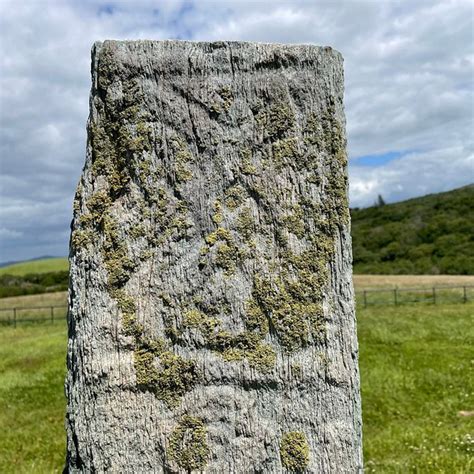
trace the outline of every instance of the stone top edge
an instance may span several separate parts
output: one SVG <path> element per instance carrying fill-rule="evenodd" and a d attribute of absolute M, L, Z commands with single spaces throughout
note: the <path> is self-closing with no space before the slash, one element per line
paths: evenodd
<path fill-rule="evenodd" d="M 107 39 L 102 41 L 95 41 L 92 48 L 94 50 L 100 49 L 105 44 L 139 45 L 156 44 L 173 44 L 187 46 L 236 46 L 245 47 L 262 46 L 270 48 L 282 48 L 291 50 L 306 49 L 317 50 L 329 52 L 334 54 L 342 59 L 342 53 L 330 46 L 324 46 L 307 43 L 290 43 L 268 42 L 241 41 L 231 40 L 201 41 L 167 39 L 159 40 L 148 40 L 144 39 L 136 40 L 113 40 Z"/>

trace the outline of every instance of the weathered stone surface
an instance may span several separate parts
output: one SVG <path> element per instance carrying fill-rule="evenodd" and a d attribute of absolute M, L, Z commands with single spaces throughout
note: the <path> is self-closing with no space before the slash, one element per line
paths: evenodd
<path fill-rule="evenodd" d="M 347 193 L 342 57 L 334 49 L 311 46 L 222 42 L 200 43 L 173 41 L 105 42 L 95 44 L 92 54 L 92 85 L 86 162 L 75 198 L 71 240 L 67 396 L 68 471 L 254 473 L 295 472 L 358 472 L 361 468 L 361 419 Z"/>

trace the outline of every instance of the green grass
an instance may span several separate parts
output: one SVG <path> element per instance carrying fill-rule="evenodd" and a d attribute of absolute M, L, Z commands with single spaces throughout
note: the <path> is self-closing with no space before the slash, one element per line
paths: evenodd
<path fill-rule="evenodd" d="M 65 403 L 63 387 L 65 372 L 66 332 L 65 323 L 62 321 L 55 324 L 0 328 L 0 473 L 42 473 L 61 472 L 64 460 L 65 448 L 64 417 L 65 413 Z"/>
<path fill-rule="evenodd" d="M 474 303 L 435 306 L 422 304 L 391 307 L 358 308 L 358 323 L 364 426 L 364 453 L 367 472 L 398 473 L 466 473 L 474 471 L 473 450 L 474 417 L 459 417 L 458 412 L 474 410 L 473 392 L 474 334 Z M 66 331 L 64 321 L 52 324 L 0 328 L 0 426 L 8 428 L 0 430 L 0 473 L 32 472 L 58 472 L 62 469 L 65 449 L 63 384 L 65 367 Z"/>
<path fill-rule="evenodd" d="M 63 271 L 68 271 L 69 268 L 68 263 L 68 259 L 65 257 L 60 257 L 56 258 L 50 258 L 38 260 L 22 262 L 0 268 L 0 275 L 8 274 L 18 276 L 23 276 L 27 274 Z"/>
<path fill-rule="evenodd" d="M 473 457 L 474 449 L 474 417 L 459 417 L 459 411 L 474 409 L 474 379 L 473 375 L 474 351 L 474 304 L 458 304 L 444 306 L 410 305 L 395 307 L 375 307 L 358 310 L 358 329 L 360 345 L 360 359 L 364 424 L 364 447 L 367 472 L 466 473 L 474 469 Z"/>

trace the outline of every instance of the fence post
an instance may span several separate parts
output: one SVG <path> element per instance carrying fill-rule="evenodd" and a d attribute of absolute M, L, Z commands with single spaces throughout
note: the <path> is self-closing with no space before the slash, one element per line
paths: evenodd
<path fill-rule="evenodd" d="M 394 292 L 394 303 L 396 307 L 398 305 L 397 290 L 395 287 Z"/>
<path fill-rule="evenodd" d="M 436 288 L 434 287 L 433 286 L 432 291 L 433 304 L 436 305 Z"/>
<path fill-rule="evenodd" d="M 466 286 L 463 286 L 463 303 L 467 303 L 467 293 Z"/>
<path fill-rule="evenodd" d="M 51 306 L 50 310 L 51 312 L 51 323 L 54 323 L 54 306 Z"/>
<path fill-rule="evenodd" d="M 363 296 L 364 306 L 366 309 L 367 305 L 367 291 L 365 290 L 363 292 Z"/>
<path fill-rule="evenodd" d="M 15 308 L 17 307 L 13 308 L 13 320 L 14 326 L 16 329 L 17 323 L 16 318 L 16 314 L 17 308 Z"/>

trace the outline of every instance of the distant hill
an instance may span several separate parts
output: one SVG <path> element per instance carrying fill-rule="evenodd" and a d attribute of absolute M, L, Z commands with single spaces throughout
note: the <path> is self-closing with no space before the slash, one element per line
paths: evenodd
<path fill-rule="evenodd" d="M 68 271 L 68 261 L 66 257 L 45 257 L 41 258 L 26 261 L 11 263 L 0 267 L 0 275 L 5 275 L 7 274 L 17 276 L 23 276 L 27 274 L 37 274 L 62 271 Z"/>
<path fill-rule="evenodd" d="M 351 209 L 354 265 L 354 272 L 361 274 L 459 274 L 474 275 L 474 184 L 451 191 L 430 195 L 401 202 L 362 209 Z"/>

